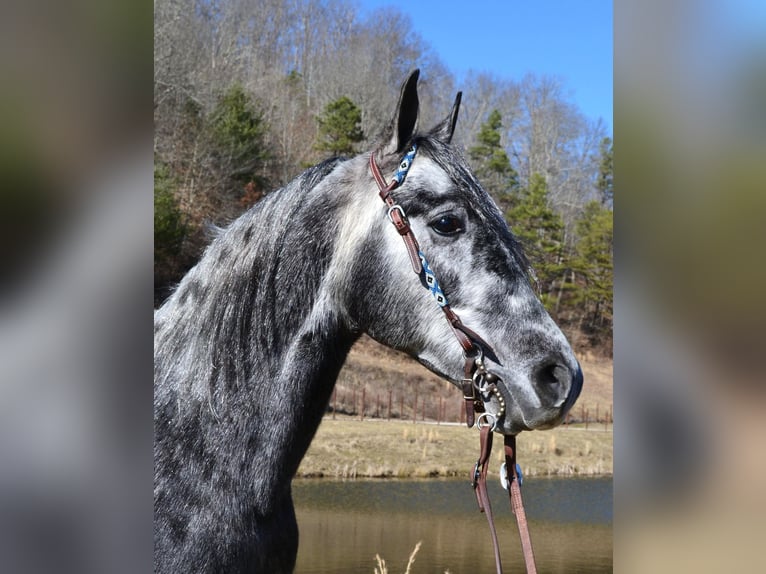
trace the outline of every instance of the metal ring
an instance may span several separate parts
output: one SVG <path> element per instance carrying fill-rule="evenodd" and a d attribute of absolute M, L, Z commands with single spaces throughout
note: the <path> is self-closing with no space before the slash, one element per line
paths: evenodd
<path fill-rule="evenodd" d="M 482 429 L 482 419 L 486 416 L 488 420 L 490 416 L 492 420 L 490 431 L 495 431 L 497 424 L 497 419 L 494 414 L 486 412 L 479 414 L 476 420 L 476 425 L 478 429 Z M 485 424 L 489 425 L 490 423 L 488 422 Z"/>
<path fill-rule="evenodd" d="M 482 393 L 487 392 L 486 385 L 483 385 L 478 381 L 485 376 L 485 372 L 481 370 L 477 370 L 472 377 L 472 383 L 475 389 Z"/>

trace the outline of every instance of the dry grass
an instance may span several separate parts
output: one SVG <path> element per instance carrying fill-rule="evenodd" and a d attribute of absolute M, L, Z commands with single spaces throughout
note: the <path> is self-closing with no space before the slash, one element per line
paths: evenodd
<path fill-rule="evenodd" d="M 298 477 L 361 478 L 399 478 L 462 477 L 469 473 L 478 456 L 479 440 L 476 430 L 457 425 L 414 424 L 410 422 L 370 420 L 362 422 L 353 419 L 339 420 L 325 418 L 298 471 Z M 587 432 L 582 427 L 562 428 L 547 431 L 523 433 L 517 438 L 519 462 L 526 476 L 569 475 L 576 476 L 612 474 L 613 466 L 611 428 L 605 433 L 603 425 L 592 425 Z M 496 448 L 494 454 L 500 464 L 503 456 L 501 448 Z"/>
<path fill-rule="evenodd" d="M 421 547 L 422 541 L 419 541 L 416 545 L 409 557 L 406 569 L 405 574 L 411 574 L 411 568 L 415 561 L 416 556 Z M 375 557 L 377 565 L 375 569 L 375 574 L 388 574 L 387 566 L 385 560 L 381 558 L 377 553 Z"/>
<path fill-rule="evenodd" d="M 298 471 L 298 476 L 344 478 L 409 478 L 465 476 L 473 466 L 478 455 L 478 433 L 461 425 L 422 425 L 419 406 L 418 424 L 413 424 L 411 407 L 416 391 L 420 396 L 420 405 L 427 401 L 427 419 L 435 420 L 440 396 L 450 419 L 455 420 L 461 408 L 460 392 L 455 387 L 432 374 L 413 360 L 364 337 L 353 347 L 336 385 L 348 398 L 355 388 L 357 401 L 338 405 L 340 411 L 354 412 L 353 407 L 361 404 L 362 389 L 366 395 L 367 405 L 377 404 L 378 397 L 383 395 L 385 404 L 380 411 L 383 418 L 388 408 L 388 397 L 391 392 L 393 420 L 385 420 L 336 415 L 337 421 L 326 417 Z M 611 474 L 613 468 L 611 424 L 605 433 L 603 424 L 591 423 L 587 432 L 579 425 L 540 432 L 523 433 L 518 437 L 519 461 L 526 475 L 592 475 Z M 587 410 L 590 420 L 594 420 L 597 410 L 601 419 L 612 406 L 612 361 L 586 355 L 580 357 L 585 379 L 583 391 L 572 411 L 573 420 L 579 420 Z M 404 419 L 398 418 L 400 404 L 404 405 Z M 368 406 L 367 418 L 377 409 Z M 502 458 L 501 448 L 497 448 L 495 456 Z"/>

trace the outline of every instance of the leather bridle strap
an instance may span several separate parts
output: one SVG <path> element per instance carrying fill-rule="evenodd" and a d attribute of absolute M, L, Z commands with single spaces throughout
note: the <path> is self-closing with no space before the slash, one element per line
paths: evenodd
<path fill-rule="evenodd" d="M 489 460 L 491 452 L 493 439 L 493 432 L 490 425 L 485 425 L 480 430 L 480 443 L 481 447 L 480 456 L 474 468 L 472 483 L 477 499 L 479 510 L 485 514 L 489 525 L 495 560 L 496 568 L 498 574 L 502 574 L 502 567 L 498 540 L 489 497 L 486 482 Z"/>
<path fill-rule="evenodd" d="M 516 517 L 526 568 L 528 574 L 537 574 L 530 534 L 521 495 L 520 484 L 520 480 L 517 473 L 516 456 L 516 448 L 515 435 L 505 435 L 504 440 L 505 458 L 506 462 L 505 464 L 506 472 L 509 473 L 508 480 L 508 486 L 511 508 Z"/>
<path fill-rule="evenodd" d="M 515 435 L 506 435 L 504 439 L 505 455 L 505 469 L 508 474 L 507 479 L 511 508 L 516 518 L 527 574 L 537 574 L 534 556 L 520 489 L 520 478 L 517 472 L 515 453 Z M 493 432 L 489 424 L 480 428 L 480 455 L 473 470 L 472 481 L 480 511 L 485 513 L 489 525 L 495 560 L 497 574 L 503 574 L 500 556 L 498 540 L 486 484 L 487 470 L 491 452 L 493 439 Z"/>
<path fill-rule="evenodd" d="M 400 185 L 403 180 L 417 149 L 413 146 L 411 155 L 407 154 L 400 164 L 399 169 L 390 184 L 386 183 L 374 159 L 374 152 L 370 156 L 370 169 L 379 188 L 379 195 L 388 207 L 388 217 L 404 241 L 411 263 L 413 271 L 419 275 L 422 270 L 422 263 L 419 256 L 420 250 L 418 244 L 403 210 L 394 200 L 391 195 L 391 191 Z M 400 174 L 404 174 L 399 178 L 395 176 Z"/>
<path fill-rule="evenodd" d="M 425 273 L 426 284 L 443 313 L 466 356 L 475 356 L 478 352 L 477 342 L 486 345 L 482 338 L 463 324 L 457 314 L 451 309 L 425 256 L 421 251 L 403 208 L 393 199 L 391 192 L 403 183 L 418 148 L 414 143 L 400 163 L 396 172 L 390 183 L 385 181 L 375 160 L 374 152 L 370 154 L 369 167 L 379 189 L 379 195 L 388 207 L 388 217 L 404 241 L 409 256 L 413 271 L 418 275 Z"/>

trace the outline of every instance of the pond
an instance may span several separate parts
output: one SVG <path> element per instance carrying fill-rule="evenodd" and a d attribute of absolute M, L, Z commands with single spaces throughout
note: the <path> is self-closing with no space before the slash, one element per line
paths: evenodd
<path fill-rule="evenodd" d="M 423 542 L 410 574 L 437 573 L 494 572 L 494 559 L 486 518 L 478 510 L 473 490 L 468 480 L 359 480 L 353 481 L 297 480 L 292 484 L 300 535 L 300 543 L 296 569 L 297 574 L 325 574 L 343 572 L 374 573 L 377 553 L 385 560 L 390 574 L 404 574 L 410 554 L 419 540 Z M 526 478 L 522 491 L 539 573 L 612 573 L 612 477 L 604 478 Z M 515 519 L 510 510 L 507 494 L 495 479 L 488 482 L 499 539 L 504 569 L 509 572 L 525 572 Z"/>

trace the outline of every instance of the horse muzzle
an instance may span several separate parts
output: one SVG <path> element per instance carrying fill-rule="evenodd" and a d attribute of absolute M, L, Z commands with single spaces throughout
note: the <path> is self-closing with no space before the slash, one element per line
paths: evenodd
<path fill-rule="evenodd" d="M 541 430 L 555 427 L 562 422 L 578 398 L 583 387 L 583 374 L 578 361 L 570 362 L 563 360 L 545 361 L 532 368 L 526 376 L 499 371 L 500 379 L 497 386 L 504 400 L 502 404 L 496 396 L 488 396 L 485 401 L 485 410 L 490 413 L 499 413 L 504 406 L 504 414 L 498 418 L 497 430 L 504 434 L 516 434 L 524 430 Z"/>

